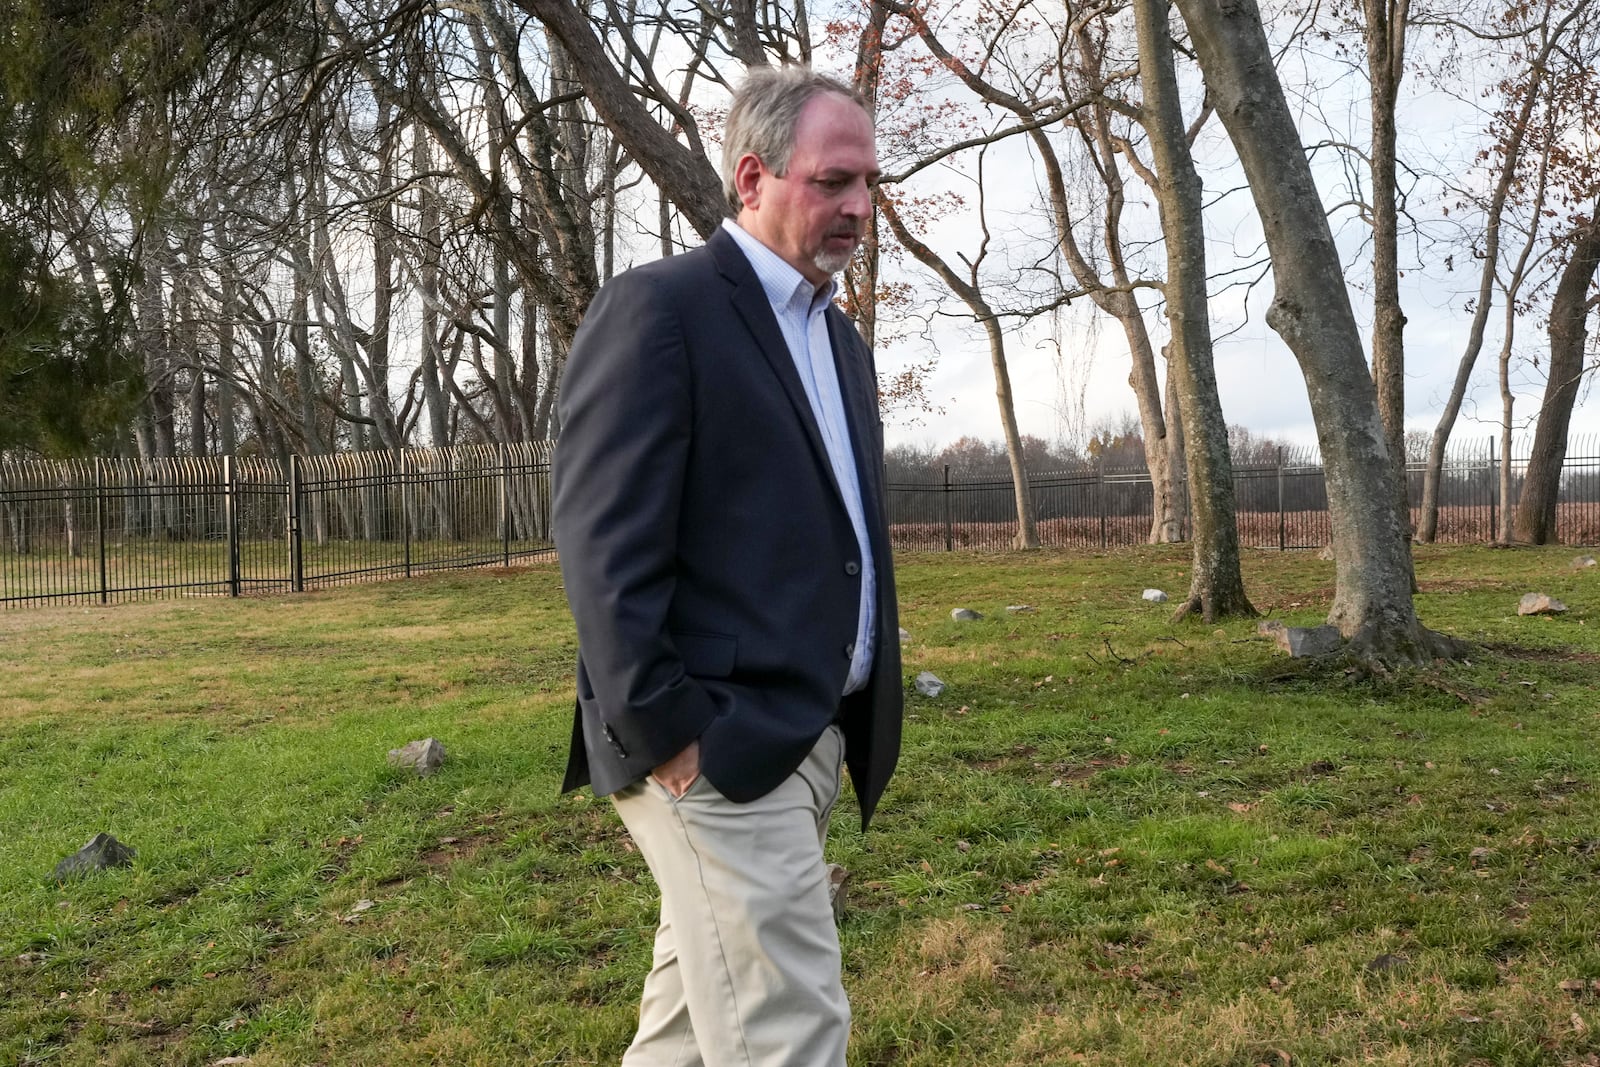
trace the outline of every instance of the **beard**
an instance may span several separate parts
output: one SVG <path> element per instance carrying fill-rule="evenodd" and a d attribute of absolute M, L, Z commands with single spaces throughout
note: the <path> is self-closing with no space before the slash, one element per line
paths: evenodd
<path fill-rule="evenodd" d="M 835 252 L 824 249 L 817 251 L 814 255 L 812 261 L 817 268 L 828 275 L 834 275 L 844 270 L 853 258 L 856 250 L 857 245 L 853 244 L 849 250 Z M 859 236 L 851 235 L 853 242 L 859 242 Z"/>

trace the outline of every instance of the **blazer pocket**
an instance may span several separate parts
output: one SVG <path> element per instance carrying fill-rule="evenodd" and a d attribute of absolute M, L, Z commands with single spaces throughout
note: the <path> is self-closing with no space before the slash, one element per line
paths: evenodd
<path fill-rule="evenodd" d="M 692 676 L 715 678 L 728 676 L 733 672 L 737 656 L 737 639 L 730 635 L 703 632 L 671 631 L 670 636 L 679 653 L 688 674 Z"/>

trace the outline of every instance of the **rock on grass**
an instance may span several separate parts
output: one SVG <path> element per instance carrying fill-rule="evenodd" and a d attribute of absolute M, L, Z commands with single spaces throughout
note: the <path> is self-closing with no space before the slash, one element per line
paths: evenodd
<path fill-rule="evenodd" d="M 57 882 L 63 882 L 115 867 L 130 866 L 136 854 L 134 849 L 120 842 L 112 834 L 100 832 L 75 853 L 61 860 L 54 869 L 52 879 Z"/>

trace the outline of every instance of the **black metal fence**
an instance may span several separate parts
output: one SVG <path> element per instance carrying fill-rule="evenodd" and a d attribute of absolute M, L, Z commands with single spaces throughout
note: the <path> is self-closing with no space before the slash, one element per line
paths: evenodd
<path fill-rule="evenodd" d="M 355 453 L 278 460 L 228 457 L 57 462 L 0 459 L 0 607 L 56 603 L 102 603 L 171 595 L 288 591 L 449 568 L 502 565 L 551 553 L 548 443 Z M 1095 550 L 1146 543 L 1151 529 L 1153 493 L 1147 470 L 1092 466 L 1030 476 L 1042 543 Z M 1010 479 L 952 479 L 947 470 L 941 479 L 896 479 L 887 484 L 893 546 L 902 552 L 1009 548 L 1016 528 L 1015 498 Z M 1323 467 L 1314 450 L 1282 451 L 1268 463 L 1237 463 L 1234 474 L 1240 542 L 1249 548 L 1319 548 L 1331 540 Z M 1437 540 L 1460 543 L 1492 541 L 1502 509 L 1499 484 L 1503 461 L 1490 441 L 1458 447 L 1447 458 L 1441 486 Z M 1600 544 L 1600 451 L 1593 440 L 1573 439 L 1564 465 L 1557 524 L 1559 539 L 1572 544 Z M 1514 506 L 1527 456 L 1525 442 L 1511 453 L 1511 495 Z M 1407 471 L 1413 508 L 1421 498 L 1421 464 Z"/>
<path fill-rule="evenodd" d="M 287 464 L 274 459 L 224 457 L 80 461 L 0 460 L 0 606 L 58 603 L 102 603 L 167 595 L 229 595 L 308 588 L 450 568 L 505 564 L 554 552 L 550 536 L 549 445 L 533 443 L 289 458 Z"/>
<path fill-rule="evenodd" d="M 1148 542 L 1153 520 L 1153 491 L 1148 470 L 1088 464 L 1078 469 L 1029 475 L 1040 540 L 1045 545 L 1099 550 Z M 907 551 L 950 551 L 958 549 L 1002 549 L 1010 547 L 1017 523 L 1014 489 L 1010 478 L 953 479 L 947 467 L 942 477 L 896 478 L 892 472 L 886 488 L 894 548 Z M 1331 541 L 1324 470 L 1315 449 L 1278 450 L 1269 462 L 1235 462 L 1234 483 L 1239 533 L 1243 546 L 1285 550 L 1322 547 Z M 1455 543 L 1479 543 L 1493 540 L 1504 504 L 1500 499 L 1500 473 L 1506 462 L 1491 439 L 1457 446 L 1447 454 L 1440 486 L 1437 541 Z M 1600 448 L 1592 438 L 1570 440 L 1561 485 L 1557 530 L 1560 541 L 1575 544 L 1600 544 Z M 1522 483 L 1530 442 L 1516 442 L 1509 462 L 1513 508 Z M 1408 465 L 1408 483 L 1414 522 L 1419 521 L 1424 464 Z"/>

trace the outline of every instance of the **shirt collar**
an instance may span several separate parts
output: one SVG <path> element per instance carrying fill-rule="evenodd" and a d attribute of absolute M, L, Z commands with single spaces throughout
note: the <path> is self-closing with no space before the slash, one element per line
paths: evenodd
<path fill-rule="evenodd" d="M 831 302 L 836 291 L 836 283 L 832 278 L 823 286 L 817 287 L 775 252 L 732 220 L 724 218 L 722 226 L 736 241 L 754 270 L 772 306 L 779 311 L 792 307 L 808 310 L 824 307 Z"/>

